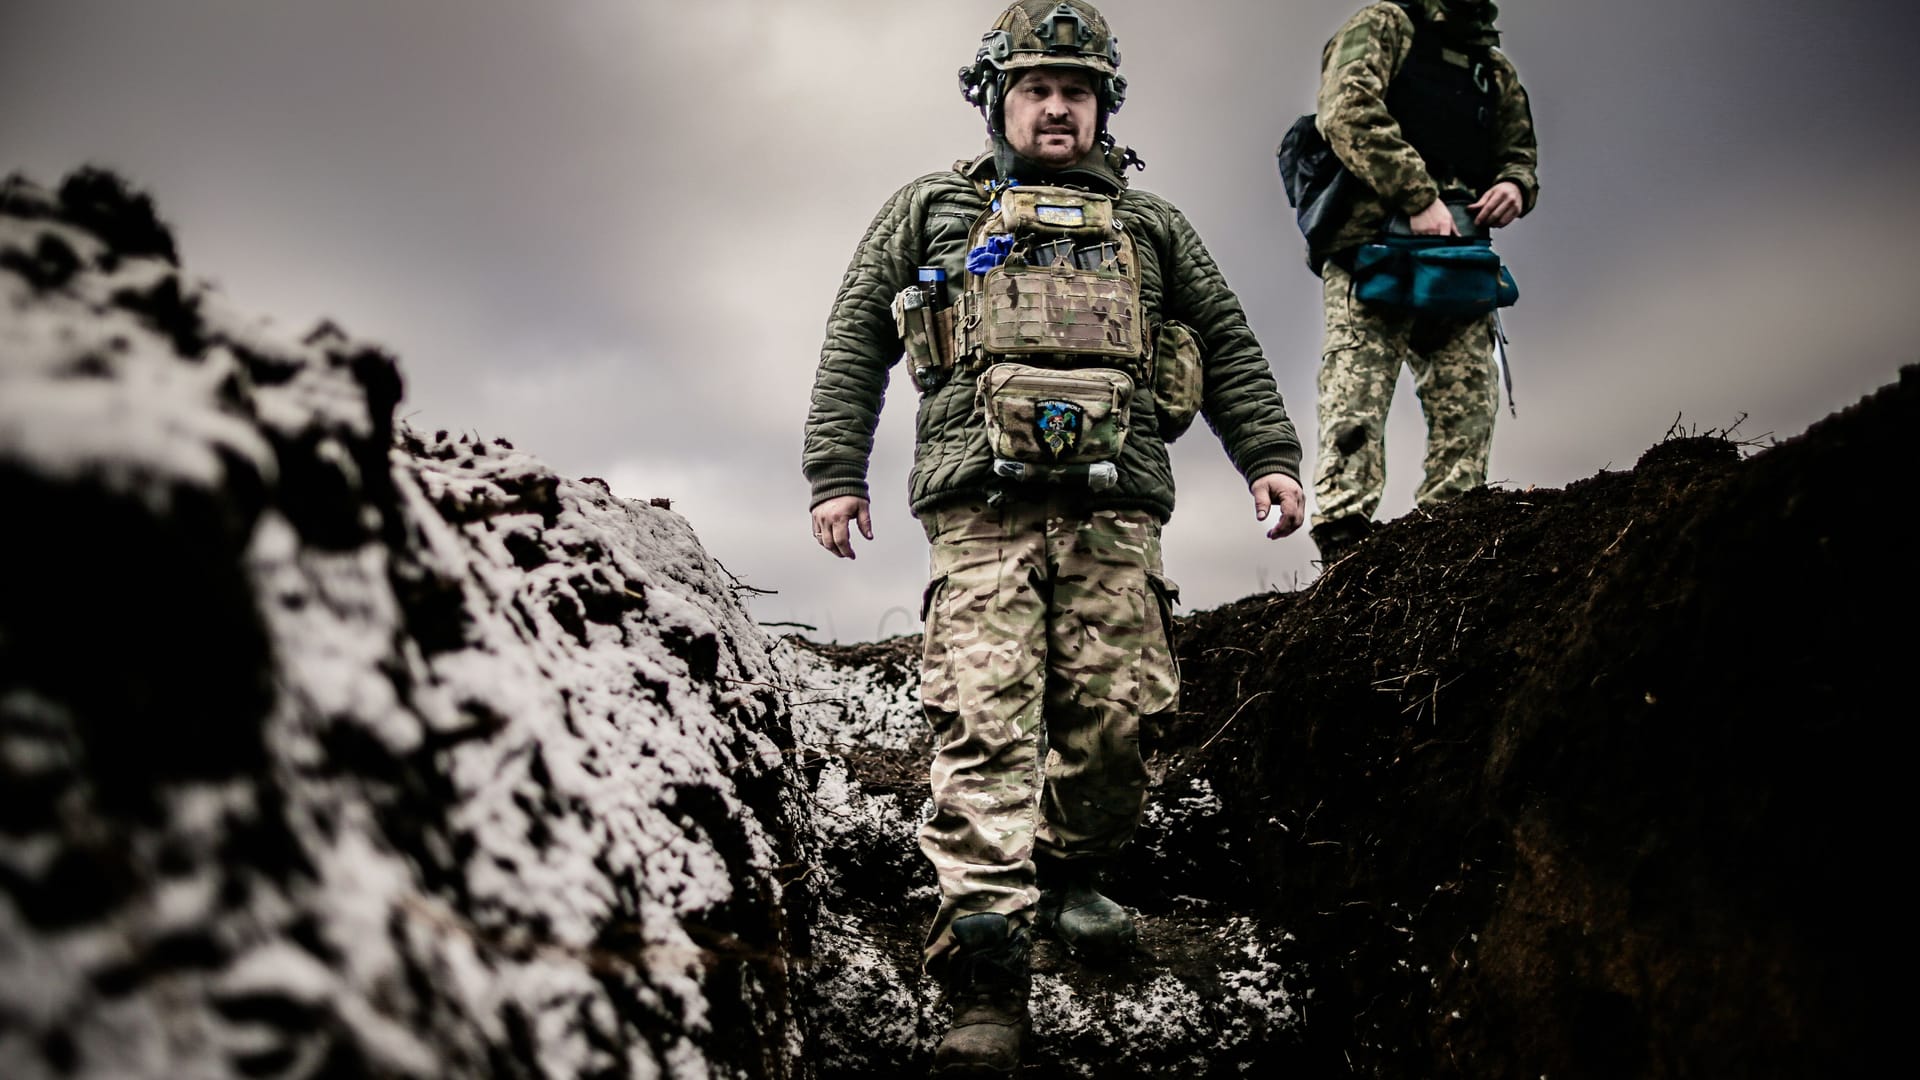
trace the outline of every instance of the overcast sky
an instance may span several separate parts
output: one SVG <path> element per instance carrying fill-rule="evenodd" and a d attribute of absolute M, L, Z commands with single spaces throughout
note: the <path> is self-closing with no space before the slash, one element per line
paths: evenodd
<path fill-rule="evenodd" d="M 152 195 L 176 232 L 186 269 L 293 335 L 328 317 L 400 356 L 410 423 L 505 437 L 570 476 L 602 476 L 625 498 L 667 497 L 736 577 L 775 594 L 752 601 L 757 619 L 817 626 L 817 637 L 855 642 L 917 630 L 926 541 L 905 508 L 913 390 L 897 370 L 871 474 L 878 536 L 853 563 L 831 559 L 811 541 L 798 450 L 826 313 L 853 247 L 880 203 L 905 181 L 977 152 L 984 132 L 954 80 L 1001 6 L 981 3 L 586 0 L 0 0 L 0 169 L 52 183 L 86 162 L 115 168 Z M 1920 32 L 1913 4 L 1797 0 L 1507 0 L 1504 45 L 1530 91 L 1542 147 L 1540 207 L 1497 240 L 1523 295 L 1507 315 L 1519 416 L 1501 415 L 1490 476 L 1507 487 L 1557 486 L 1633 462 L 1673 426 L 1784 439 L 1893 379 L 1920 355 L 1920 297 L 1911 268 L 1920 238 L 1920 96 L 1908 57 Z M 1353 0 L 1107 0 L 1131 90 L 1112 128 L 1149 162 L 1134 183 L 1170 198 L 1193 220 L 1247 309 L 1311 458 L 1321 312 L 1273 163 L 1273 147 L 1295 115 L 1312 110 L 1320 46 L 1357 5 Z M 1174 450 L 1180 505 L 1167 533 L 1167 563 L 1190 612 L 1313 579 L 1315 551 L 1306 537 L 1265 541 L 1239 476 L 1199 424 Z M 1404 377 L 1390 428 L 1386 519 L 1408 512 L 1418 477 L 1423 426 Z"/>

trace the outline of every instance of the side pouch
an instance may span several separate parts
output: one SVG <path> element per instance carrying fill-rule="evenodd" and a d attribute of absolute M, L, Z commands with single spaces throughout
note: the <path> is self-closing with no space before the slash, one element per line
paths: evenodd
<path fill-rule="evenodd" d="M 1072 465 L 1111 461 L 1119 456 L 1129 429 L 1133 379 L 1122 370 L 1102 368 L 1055 370 L 1001 362 L 986 369 L 977 382 L 976 403 L 986 422 L 990 449 L 995 457 L 1039 465 Z"/>
<path fill-rule="evenodd" d="M 1501 266 L 1499 257 L 1487 244 L 1452 244 L 1419 248 L 1410 252 L 1412 267 L 1409 284 L 1409 304 L 1418 311 L 1440 315 L 1467 317 L 1489 314 L 1498 306 Z"/>
<path fill-rule="evenodd" d="M 1181 436 L 1191 425 L 1200 407 L 1203 389 L 1203 370 L 1202 355 L 1198 339 L 1190 328 L 1178 322 L 1169 321 L 1161 325 L 1156 338 L 1152 375 L 1152 383 L 1158 414 L 1158 433 L 1164 441 L 1171 442 Z"/>
<path fill-rule="evenodd" d="M 1369 243 L 1358 248 L 1354 256 L 1352 274 L 1355 298 L 1366 303 L 1405 307 L 1409 304 L 1411 266 L 1408 252 L 1400 247 L 1382 243 Z"/>
<path fill-rule="evenodd" d="M 1356 249 L 1353 264 L 1354 297 L 1364 302 L 1399 307 L 1425 314 L 1456 317 L 1477 317 L 1516 302 L 1518 287 L 1487 239 L 1390 236 Z"/>

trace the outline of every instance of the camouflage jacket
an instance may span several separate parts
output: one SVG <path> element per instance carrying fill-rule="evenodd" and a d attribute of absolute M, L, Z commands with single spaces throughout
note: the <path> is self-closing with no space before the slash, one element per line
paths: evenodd
<path fill-rule="evenodd" d="M 1317 102 L 1317 125 L 1342 163 L 1366 186 L 1356 194 L 1351 218 L 1325 249 L 1337 251 L 1369 240 L 1395 211 L 1413 215 L 1443 195 L 1480 195 L 1455 176 L 1431 176 L 1423 160 L 1405 138 L 1386 106 L 1387 90 L 1411 51 L 1415 25 L 1408 13 L 1389 1 L 1361 8 L 1323 48 L 1321 82 Z M 1491 71 L 1500 105 L 1494 119 L 1495 181 L 1514 181 L 1523 195 L 1523 214 L 1532 210 L 1538 195 L 1536 138 L 1527 95 L 1511 62 L 1496 49 L 1491 52 Z"/>
<path fill-rule="evenodd" d="M 868 496 L 868 463 L 890 370 L 904 352 L 888 306 L 921 265 L 942 265 L 953 283 L 963 279 L 969 230 L 987 206 L 973 178 L 992 175 L 990 155 L 910 182 L 885 201 L 854 253 L 831 310 L 805 429 L 802 468 L 812 487 L 812 505 L 843 495 Z M 1054 180 L 1114 195 L 1116 214 L 1135 240 L 1141 261 L 1142 311 L 1150 328 L 1174 319 L 1193 329 L 1204 351 L 1202 414 L 1226 448 L 1233 464 L 1248 480 L 1277 471 L 1297 480 L 1301 448 L 1268 366 L 1238 300 L 1187 219 L 1169 202 L 1145 191 L 1131 190 L 1109 167 L 1081 165 Z M 947 500 L 979 494 L 995 486 L 984 421 L 975 408 L 975 379 L 963 372 L 919 399 L 915 460 L 909 482 L 909 503 L 916 515 Z M 1174 483 L 1167 447 L 1159 436 L 1152 392 L 1143 388 L 1134 397 L 1132 424 L 1120 461 L 1120 485 L 1093 500 L 1095 506 L 1149 509 L 1165 520 L 1174 507 Z"/>

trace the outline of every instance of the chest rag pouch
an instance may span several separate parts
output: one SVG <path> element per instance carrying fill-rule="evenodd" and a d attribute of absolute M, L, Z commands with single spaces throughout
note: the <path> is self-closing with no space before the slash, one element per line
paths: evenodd
<path fill-rule="evenodd" d="M 1514 303 L 1518 296 L 1517 285 L 1486 238 L 1385 236 L 1358 248 L 1354 256 L 1355 297 L 1365 302 L 1400 307 L 1426 314 L 1462 317 L 1480 316 Z"/>
<path fill-rule="evenodd" d="M 1051 369 L 1004 362 L 989 366 L 978 378 L 976 402 L 986 421 L 990 447 L 995 457 L 1042 465 L 1073 465 L 1111 461 L 1119 456 L 1129 429 L 1134 380 L 1125 372 L 1110 368 Z"/>

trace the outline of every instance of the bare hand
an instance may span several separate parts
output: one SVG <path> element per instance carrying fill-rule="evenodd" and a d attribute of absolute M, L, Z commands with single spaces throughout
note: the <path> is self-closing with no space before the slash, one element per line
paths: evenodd
<path fill-rule="evenodd" d="M 860 533 L 870 542 L 873 538 L 869 501 L 863 497 L 848 495 L 826 500 L 813 508 L 811 517 L 814 537 L 822 546 L 838 557 L 854 559 L 850 523 L 857 523 Z"/>
<path fill-rule="evenodd" d="M 1431 236 L 1454 236 L 1458 235 L 1450 207 L 1437 198 L 1432 203 L 1409 219 L 1409 225 L 1414 235 Z"/>
<path fill-rule="evenodd" d="M 1524 197 L 1518 185 L 1511 181 L 1503 181 L 1496 184 L 1467 208 L 1476 212 L 1475 223 L 1499 229 L 1509 224 L 1519 216 L 1524 205 Z"/>
<path fill-rule="evenodd" d="M 1304 492 L 1297 481 L 1281 473 L 1270 473 L 1257 478 L 1249 485 L 1254 498 L 1257 520 L 1268 521 L 1270 509 L 1277 507 L 1279 514 L 1266 535 L 1270 539 L 1277 539 L 1294 533 L 1304 522 Z"/>

